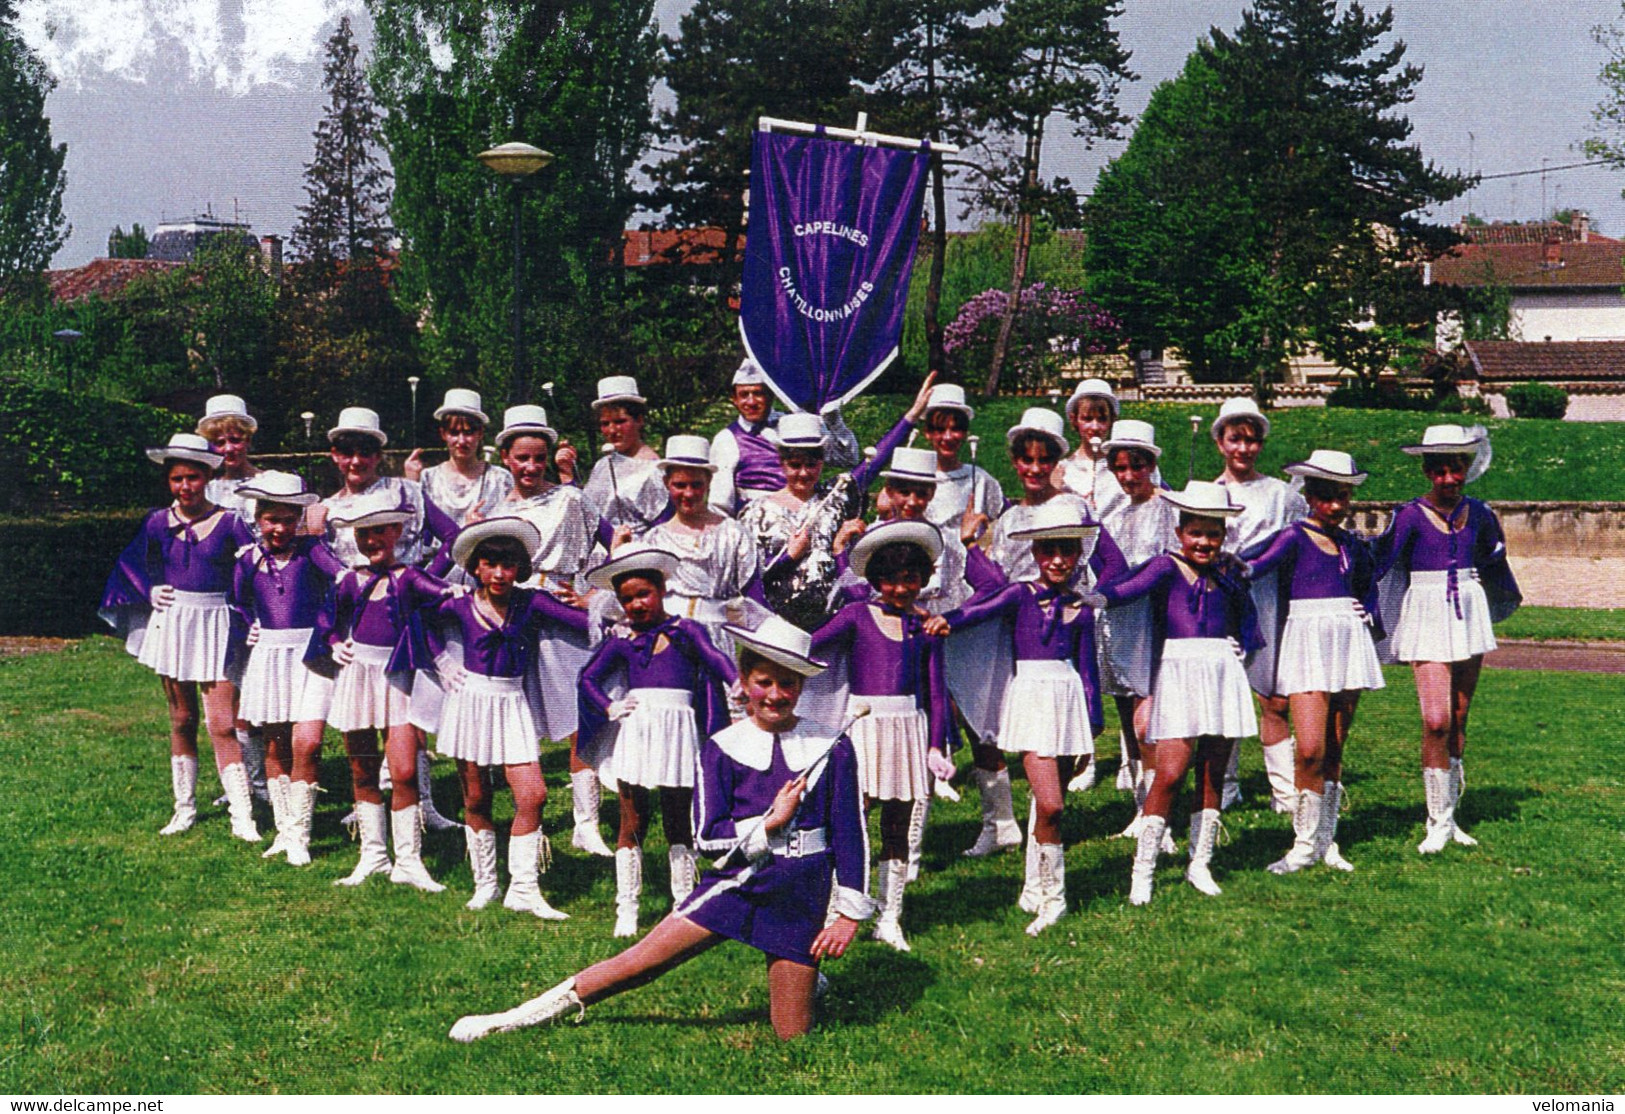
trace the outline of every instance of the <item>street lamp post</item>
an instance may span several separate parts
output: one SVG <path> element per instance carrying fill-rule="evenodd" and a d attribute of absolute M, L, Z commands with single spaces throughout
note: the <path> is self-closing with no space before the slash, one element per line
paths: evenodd
<path fill-rule="evenodd" d="M 54 332 L 53 336 L 65 346 L 67 353 L 66 389 L 71 394 L 74 387 L 74 365 L 75 345 L 84 336 L 81 331 L 70 328 L 65 328 Z"/>
<path fill-rule="evenodd" d="M 421 380 L 419 376 L 414 375 L 407 378 L 411 396 L 411 428 L 410 439 L 414 448 L 418 447 L 418 420 L 417 405 L 418 387 Z"/>
<path fill-rule="evenodd" d="M 522 238 L 522 185 L 527 178 L 550 163 L 554 157 L 550 152 L 522 142 L 508 142 L 481 152 L 475 157 L 488 169 L 511 180 L 513 184 L 513 235 L 512 324 L 513 370 L 510 386 L 510 403 L 524 403 L 528 392 L 523 333 Z"/>

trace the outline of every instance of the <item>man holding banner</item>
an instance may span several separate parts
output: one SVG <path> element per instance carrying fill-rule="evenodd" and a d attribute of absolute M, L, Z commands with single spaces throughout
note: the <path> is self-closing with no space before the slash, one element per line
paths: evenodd
<path fill-rule="evenodd" d="M 779 458 L 778 420 L 783 414 L 772 407 L 766 378 L 757 364 L 747 356 L 732 379 L 732 400 L 740 416 L 712 438 L 709 461 L 715 466 L 710 495 L 712 508 L 723 514 L 735 515 L 747 505 L 786 487 L 788 481 Z M 861 453 L 856 436 L 845 423 L 838 410 L 830 413 L 826 425 L 829 435 L 826 460 L 836 471 L 849 471 L 861 462 Z"/>

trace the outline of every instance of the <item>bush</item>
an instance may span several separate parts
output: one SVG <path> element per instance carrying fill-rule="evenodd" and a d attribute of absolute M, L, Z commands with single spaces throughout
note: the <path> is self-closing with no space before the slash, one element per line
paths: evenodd
<path fill-rule="evenodd" d="M 0 518 L 0 634 L 69 637 L 108 632 L 96 613 L 107 577 L 118 557 L 139 529 L 145 510 L 78 514 L 54 519 L 30 518 Z"/>
<path fill-rule="evenodd" d="M 1457 394 L 1446 394 L 1439 397 L 1434 408 L 1436 413 L 1481 416 L 1493 416 L 1493 410 L 1489 402 L 1481 396 L 1470 397 Z"/>
<path fill-rule="evenodd" d="M 1354 380 L 1339 386 L 1327 398 L 1325 406 L 1335 408 L 1377 410 L 1410 410 L 1426 408 L 1409 398 L 1402 389 L 1373 386 L 1358 380 Z"/>
<path fill-rule="evenodd" d="M 1515 384 L 1507 389 L 1505 396 L 1508 407 L 1513 416 L 1520 418 L 1563 419 L 1568 406 L 1569 396 L 1565 391 L 1545 383 L 1531 382 Z"/>
<path fill-rule="evenodd" d="M 140 506 L 168 501 L 156 472 L 143 450 L 165 443 L 173 433 L 195 428 L 194 420 L 174 412 L 0 379 L 0 413 L 5 417 L 0 432 L 0 511 L 25 514 L 62 506 L 80 509 Z"/>

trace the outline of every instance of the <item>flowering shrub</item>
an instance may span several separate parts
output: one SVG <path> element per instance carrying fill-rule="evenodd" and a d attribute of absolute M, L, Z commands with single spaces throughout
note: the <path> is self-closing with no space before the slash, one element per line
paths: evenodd
<path fill-rule="evenodd" d="M 1011 388 L 1035 390 L 1060 384 L 1061 372 L 1082 362 L 1085 358 L 1119 351 L 1125 340 L 1122 325 L 1113 315 L 1085 297 L 1081 291 L 1054 289 L 1039 281 L 1022 290 L 1013 323 L 1003 380 Z M 1009 300 L 1006 289 L 989 289 L 967 301 L 944 332 L 944 346 L 952 373 L 961 378 L 980 378 L 990 365 L 1002 317 Z"/>

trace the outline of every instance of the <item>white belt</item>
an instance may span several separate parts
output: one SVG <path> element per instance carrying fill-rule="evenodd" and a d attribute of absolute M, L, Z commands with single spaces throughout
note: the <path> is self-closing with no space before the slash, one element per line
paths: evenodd
<path fill-rule="evenodd" d="M 1170 638 L 1165 641 L 1162 656 L 1164 662 L 1172 660 L 1196 660 L 1219 656 L 1234 659 L 1235 655 L 1234 650 L 1228 639 L 1218 638 Z"/>
<path fill-rule="evenodd" d="M 672 591 L 666 595 L 668 613 L 705 623 L 723 623 L 728 621 L 727 601 L 705 597 L 694 596 Z"/>
<path fill-rule="evenodd" d="M 1319 599 L 1294 599 L 1290 601 L 1288 617 L 1316 617 L 1346 615 L 1355 616 L 1354 606 L 1356 601 L 1350 597 L 1334 597 Z"/>
<path fill-rule="evenodd" d="M 387 666 L 393 654 L 394 647 L 352 642 L 355 663 L 380 667 Z"/>
<path fill-rule="evenodd" d="M 173 606 L 203 609 L 222 608 L 227 606 L 226 594 L 222 592 L 197 592 L 183 591 L 176 589 L 173 594 Z"/>
<path fill-rule="evenodd" d="M 1018 678 L 1024 678 L 1044 680 L 1063 680 L 1069 677 L 1077 676 L 1077 671 L 1071 662 L 1060 660 L 1034 660 L 1017 660 L 1015 673 Z"/>
<path fill-rule="evenodd" d="M 868 704 L 871 715 L 877 718 L 914 716 L 919 710 L 915 697 L 907 695 L 888 696 L 884 695 L 862 695 L 853 693 L 849 697 L 848 707 L 850 716 L 852 707 L 859 704 Z"/>
<path fill-rule="evenodd" d="M 312 628 L 262 628 L 258 637 L 257 645 L 272 648 L 301 647 L 307 645 L 312 635 Z"/>
<path fill-rule="evenodd" d="M 1443 585 L 1447 584 L 1451 570 L 1414 570 L 1409 575 L 1412 584 L 1424 584 Z M 1473 566 L 1465 566 L 1455 570 L 1458 580 L 1467 579 L 1475 581 L 1480 580 L 1478 569 Z"/>
<path fill-rule="evenodd" d="M 627 695 L 636 697 L 640 706 L 663 707 L 678 707 L 687 708 L 692 706 L 692 692 L 684 689 L 650 687 L 631 689 Z"/>
<path fill-rule="evenodd" d="M 801 858 L 822 852 L 828 849 L 827 829 L 823 827 L 808 829 L 799 829 L 769 837 L 769 847 L 774 856 L 786 858 Z"/>
<path fill-rule="evenodd" d="M 463 688 L 471 693 L 516 694 L 523 692 L 523 677 L 493 676 L 470 672 L 466 672 L 463 677 Z"/>

